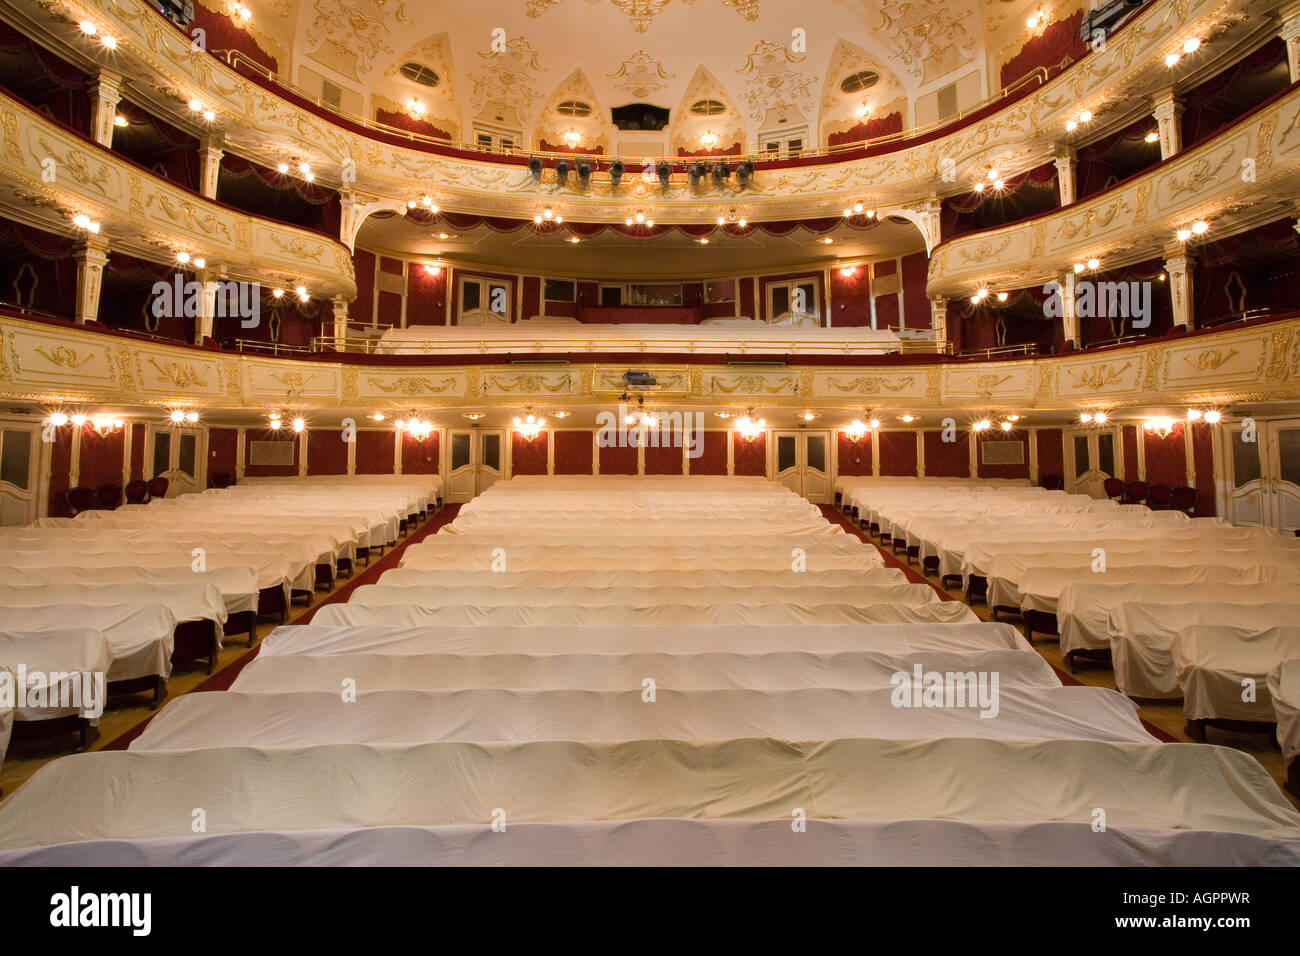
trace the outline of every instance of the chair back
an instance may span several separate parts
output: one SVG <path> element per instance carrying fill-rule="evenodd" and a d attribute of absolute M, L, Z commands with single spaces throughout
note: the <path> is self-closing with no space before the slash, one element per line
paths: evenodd
<path fill-rule="evenodd" d="M 75 515 L 84 511 L 95 510 L 99 504 L 95 491 L 89 487 L 81 486 L 76 486 L 66 491 L 65 498 L 70 514 Z"/>
<path fill-rule="evenodd" d="M 1126 488 L 1122 479 L 1114 477 L 1104 479 L 1103 486 L 1106 495 L 1111 499 L 1117 500 L 1122 499 Z"/>
<path fill-rule="evenodd" d="M 1148 504 L 1153 509 L 1164 510 L 1170 508 L 1172 502 L 1173 490 L 1171 486 L 1165 483 L 1161 482 L 1152 485 L 1149 490 L 1149 496 Z"/>
<path fill-rule="evenodd" d="M 149 481 L 147 487 L 148 493 L 150 498 L 165 498 L 169 485 L 169 480 L 162 476 L 157 476 Z"/>
<path fill-rule="evenodd" d="M 141 479 L 136 479 L 131 481 L 126 485 L 125 492 L 126 504 L 144 504 L 148 498 L 148 483 Z"/>
<path fill-rule="evenodd" d="M 121 486 L 115 483 L 105 483 L 95 490 L 96 497 L 101 508 L 109 510 L 116 509 L 122 502 L 123 495 Z"/>
<path fill-rule="evenodd" d="M 1149 493 L 1149 488 L 1146 482 L 1142 481 L 1132 481 L 1127 484 L 1126 489 L 1129 501 L 1135 504 L 1139 504 L 1145 502 Z"/>
<path fill-rule="evenodd" d="M 1188 486 L 1180 486 L 1172 491 L 1172 508 L 1186 513 L 1193 516 L 1199 503 L 1199 492 L 1195 488 Z"/>
<path fill-rule="evenodd" d="M 235 484 L 235 480 L 233 476 L 228 473 L 223 472 L 219 472 L 211 476 L 211 487 L 218 489 L 223 489 L 231 487 Z"/>

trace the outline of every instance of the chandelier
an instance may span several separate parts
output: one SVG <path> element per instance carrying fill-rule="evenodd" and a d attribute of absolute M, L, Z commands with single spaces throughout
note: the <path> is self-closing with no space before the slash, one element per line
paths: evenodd
<path fill-rule="evenodd" d="M 754 419 L 752 409 L 735 421 L 735 429 L 738 434 L 747 441 L 753 441 L 761 434 L 766 425 L 765 419 Z"/>

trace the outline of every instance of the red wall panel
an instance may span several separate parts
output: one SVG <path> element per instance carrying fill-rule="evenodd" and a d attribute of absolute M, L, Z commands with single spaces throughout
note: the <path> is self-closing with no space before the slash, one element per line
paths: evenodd
<path fill-rule="evenodd" d="M 382 256 L 379 259 L 379 269 L 383 272 L 396 275 L 401 275 L 403 271 L 403 261 L 397 258 Z"/>
<path fill-rule="evenodd" d="M 1064 476 L 1064 437 L 1061 429 L 1039 429 L 1037 433 L 1037 461 L 1039 477 L 1050 474 Z"/>
<path fill-rule="evenodd" d="M 1213 470 L 1212 426 L 1202 422 L 1192 425 L 1194 478 L 1194 486 L 1199 494 L 1196 513 L 1201 516 L 1216 516 L 1215 485 Z"/>
<path fill-rule="evenodd" d="M 599 468 L 600 474 L 611 474 L 634 475 L 638 473 L 638 449 L 634 447 L 620 447 L 616 446 L 599 447 Z"/>
<path fill-rule="evenodd" d="M 645 475 L 679 475 L 683 473 L 682 466 L 684 451 L 682 447 L 667 446 L 669 447 L 646 447 L 645 452 Z"/>
<path fill-rule="evenodd" d="M 832 308 L 830 324 L 836 327 L 869 327 L 871 322 L 869 295 L 870 281 L 867 267 L 859 265 L 853 268 L 852 275 L 844 276 L 839 268 L 833 268 L 830 273 Z"/>
<path fill-rule="evenodd" d="M 369 324 L 372 320 L 373 313 L 374 277 L 376 262 L 374 254 L 358 248 L 353 254 L 355 277 L 357 288 L 357 296 L 349 305 L 349 317 L 354 322 Z"/>
<path fill-rule="evenodd" d="M 751 441 L 737 435 L 733 440 L 733 474 L 748 476 L 767 476 L 767 451 L 766 432 Z"/>
<path fill-rule="evenodd" d="M 1015 431 L 1004 433 L 1000 429 L 995 433 L 977 436 L 977 442 L 981 444 L 986 441 L 1018 441 L 1024 446 L 1022 455 L 1023 465 L 984 465 L 982 449 L 977 444 L 977 475 L 981 478 L 1017 479 L 1029 477 L 1029 441 L 1027 433 Z"/>
<path fill-rule="evenodd" d="M 880 464 L 880 475 L 885 476 L 917 476 L 917 446 L 916 433 L 909 431 L 883 431 L 878 433 Z"/>
<path fill-rule="evenodd" d="M 761 316 L 761 310 L 756 301 L 756 283 L 754 277 L 744 277 L 739 280 L 738 292 L 739 304 L 739 316 L 757 318 Z"/>
<path fill-rule="evenodd" d="M 837 431 L 838 476 L 872 476 L 872 435 L 869 431 L 860 441 L 851 441 L 845 432 Z"/>
<path fill-rule="evenodd" d="M 901 258 L 902 269 L 904 327 L 915 329 L 929 329 L 932 323 L 931 306 L 926 291 L 928 276 L 929 259 L 927 253 L 920 252 Z"/>
<path fill-rule="evenodd" d="M 236 474 L 237 460 L 238 430 L 233 428 L 221 428 L 213 427 L 208 430 L 208 487 L 212 487 L 212 476 L 218 473 L 226 473 L 233 478 Z"/>
<path fill-rule="evenodd" d="M 144 474 L 145 447 L 147 438 L 147 426 L 143 424 L 131 424 L 132 432 L 131 459 L 131 480 L 143 479 L 148 480 Z"/>
<path fill-rule="evenodd" d="M 423 264 L 412 264 L 408 274 L 407 285 L 407 327 L 421 325 L 444 325 L 446 317 L 445 309 L 447 269 L 439 268 L 437 274 L 430 274 Z"/>
<path fill-rule="evenodd" d="M 342 429 L 313 429 L 308 430 L 307 445 L 307 474 L 312 475 L 334 475 L 347 473 L 348 446 L 343 440 Z"/>
<path fill-rule="evenodd" d="M 1122 427 L 1122 446 L 1124 461 L 1124 481 L 1139 481 L 1138 458 L 1138 428 L 1129 424 Z"/>
<path fill-rule="evenodd" d="M 565 430 L 554 432 L 555 447 L 554 458 L 554 473 L 558 475 L 584 475 L 593 473 L 593 433 L 589 431 L 576 431 Z"/>
<path fill-rule="evenodd" d="M 521 307 L 520 314 L 522 318 L 528 319 L 541 314 L 541 279 L 537 276 L 523 276 L 521 286 Z"/>
<path fill-rule="evenodd" d="M 82 429 L 78 484 L 92 488 L 108 483 L 122 485 L 125 450 L 125 434 L 123 429 L 101 436 L 88 426 Z"/>
<path fill-rule="evenodd" d="M 1145 480 L 1151 484 L 1163 482 L 1175 488 L 1186 484 L 1187 465 L 1184 432 L 1184 425 L 1178 422 L 1167 438 L 1161 438 L 1156 432 L 1144 430 Z"/>
<path fill-rule="evenodd" d="M 401 296 L 396 293 L 387 291 L 378 291 L 378 305 L 377 320 L 379 324 L 401 327 Z"/>
<path fill-rule="evenodd" d="M 64 496 L 70 485 L 72 427 L 59 427 L 54 430 L 54 439 L 51 450 L 51 474 L 49 482 L 49 517 L 66 517 L 69 513 Z"/>
<path fill-rule="evenodd" d="M 520 432 L 512 432 L 511 457 L 511 470 L 513 475 L 546 475 L 548 471 L 548 450 L 549 432 L 543 431 L 534 439 L 528 442 Z"/>
<path fill-rule="evenodd" d="M 960 429 L 955 429 L 955 441 L 949 442 L 943 441 L 943 431 L 925 431 L 923 435 L 925 458 L 925 473 L 927 477 L 970 477 L 968 433 Z"/>
<path fill-rule="evenodd" d="M 402 469 L 404 474 L 437 474 L 440 469 L 440 436 L 435 432 L 422 441 L 417 441 L 409 435 L 402 433 Z"/>
<path fill-rule="evenodd" d="M 394 451 L 395 429 L 383 429 L 381 430 L 358 430 L 355 460 L 355 474 L 392 474 L 394 470 Z"/>
<path fill-rule="evenodd" d="M 688 458 L 688 465 L 691 475 L 727 475 L 727 431 L 711 430 L 703 432 L 702 453 L 698 458 Z"/>

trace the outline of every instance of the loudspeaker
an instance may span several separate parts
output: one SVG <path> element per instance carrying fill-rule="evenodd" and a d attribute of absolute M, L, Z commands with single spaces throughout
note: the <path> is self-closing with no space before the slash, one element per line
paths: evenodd
<path fill-rule="evenodd" d="M 535 182 L 540 181 L 542 173 L 544 167 L 544 163 L 542 159 L 538 157 L 533 157 L 529 159 L 528 168 Z"/>
<path fill-rule="evenodd" d="M 697 186 L 706 173 L 706 166 L 702 163 L 695 163 L 690 167 L 689 174 L 690 182 L 692 186 Z"/>
<path fill-rule="evenodd" d="M 584 189 L 588 187 L 592 170 L 591 164 L 587 162 L 582 162 L 577 167 L 577 171 L 580 187 Z"/>
<path fill-rule="evenodd" d="M 562 183 L 566 181 L 570 170 L 570 166 L 568 160 L 561 160 L 556 163 L 555 167 L 558 180 Z"/>
<path fill-rule="evenodd" d="M 728 178 L 730 174 L 730 168 L 724 163 L 718 163 L 713 167 L 712 174 L 713 178 L 716 184 L 720 184 Z"/>
<path fill-rule="evenodd" d="M 743 187 L 747 186 L 748 182 L 754 171 L 754 166 L 753 162 L 747 160 L 738 165 L 736 172 L 738 183 Z"/>
<path fill-rule="evenodd" d="M 662 188 L 667 189 L 669 185 L 672 169 L 668 163 L 664 162 L 658 165 L 657 170 L 658 179 Z"/>
<path fill-rule="evenodd" d="M 623 161 L 617 160 L 611 165 L 610 172 L 611 183 L 614 188 L 618 186 L 624 173 L 625 167 Z"/>

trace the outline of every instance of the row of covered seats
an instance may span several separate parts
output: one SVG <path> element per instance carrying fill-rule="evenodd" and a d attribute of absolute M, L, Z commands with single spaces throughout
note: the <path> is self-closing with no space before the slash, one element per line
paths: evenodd
<path fill-rule="evenodd" d="M 18 707 L 17 720 L 23 729 L 38 737 L 78 728 L 83 744 L 98 715 L 95 707 L 71 701 L 71 692 L 103 679 L 106 693 L 117 696 L 151 688 L 154 707 L 161 700 L 174 663 L 201 659 L 211 673 L 227 636 L 246 633 L 250 648 L 256 640 L 258 619 L 267 615 L 283 622 L 295 597 L 309 601 L 316 588 L 331 585 L 340 566 L 347 574 L 358 555 L 395 542 L 399 524 L 425 512 L 436 500 L 440 485 L 437 477 L 408 477 L 404 480 L 271 483 L 256 491 L 232 488 L 77 514 L 74 518 L 42 518 L 30 526 L 0 528 L 0 665 L 24 667 L 31 674 L 60 673 L 68 675 L 58 705 Z"/>
<path fill-rule="evenodd" d="M 779 485 L 752 478 L 586 477 L 500 481 L 437 534 L 405 547 L 400 566 L 317 613 L 309 625 L 277 627 L 226 692 L 190 694 L 168 704 L 127 751 L 67 757 L 47 765 L 0 808 L 0 865 L 81 864 L 421 864 L 913 864 L 940 859 L 951 864 L 1300 864 L 1300 817 L 1254 759 L 1216 747 L 1173 747 L 1156 742 L 1122 694 L 1100 688 L 1068 687 L 1009 624 L 980 622 L 969 608 L 885 565 L 879 552 Z M 206 808 L 207 833 L 190 829 L 194 806 Z M 1094 824 L 1097 806 L 1109 815 L 1100 835 Z"/>
<path fill-rule="evenodd" d="M 1195 515 L 1199 501 L 1199 492 L 1195 488 L 1188 486 L 1173 487 L 1163 482 L 1151 484 L 1138 480 L 1126 482 L 1119 478 L 1112 477 L 1104 480 L 1103 489 L 1110 499 L 1129 504 L 1145 504 L 1151 508 L 1159 510 L 1171 509 Z"/>
<path fill-rule="evenodd" d="M 1113 501 L 1099 502 L 1088 510 L 1064 517 L 1057 513 L 1059 491 L 897 484 L 873 488 L 858 479 L 844 489 L 882 537 L 918 543 L 908 556 L 925 558 L 937 551 L 935 566 L 947 582 L 961 582 L 969 602 L 986 601 L 994 620 L 1009 613 L 1023 620 L 1026 636 L 1057 635 L 1067 667 L 1086 660 L 1113 666 L 1119 690 L 1136 699 L 1182 700 L 1190 735 L 1204 740 L 1207 725 L 1240 730 L 1244 721 L 1285 739 L 1280 713 L 1267 687 L 1279 686 L 1287 661 L 1300 658 L 1300 544 L 1293 538 L 1261 527 L 1232 527 L 1217 519 L 1192 519 L 1178 512 L 1131 511 L 1130 523 L 1112 518 L 1130 508 Z"/>

